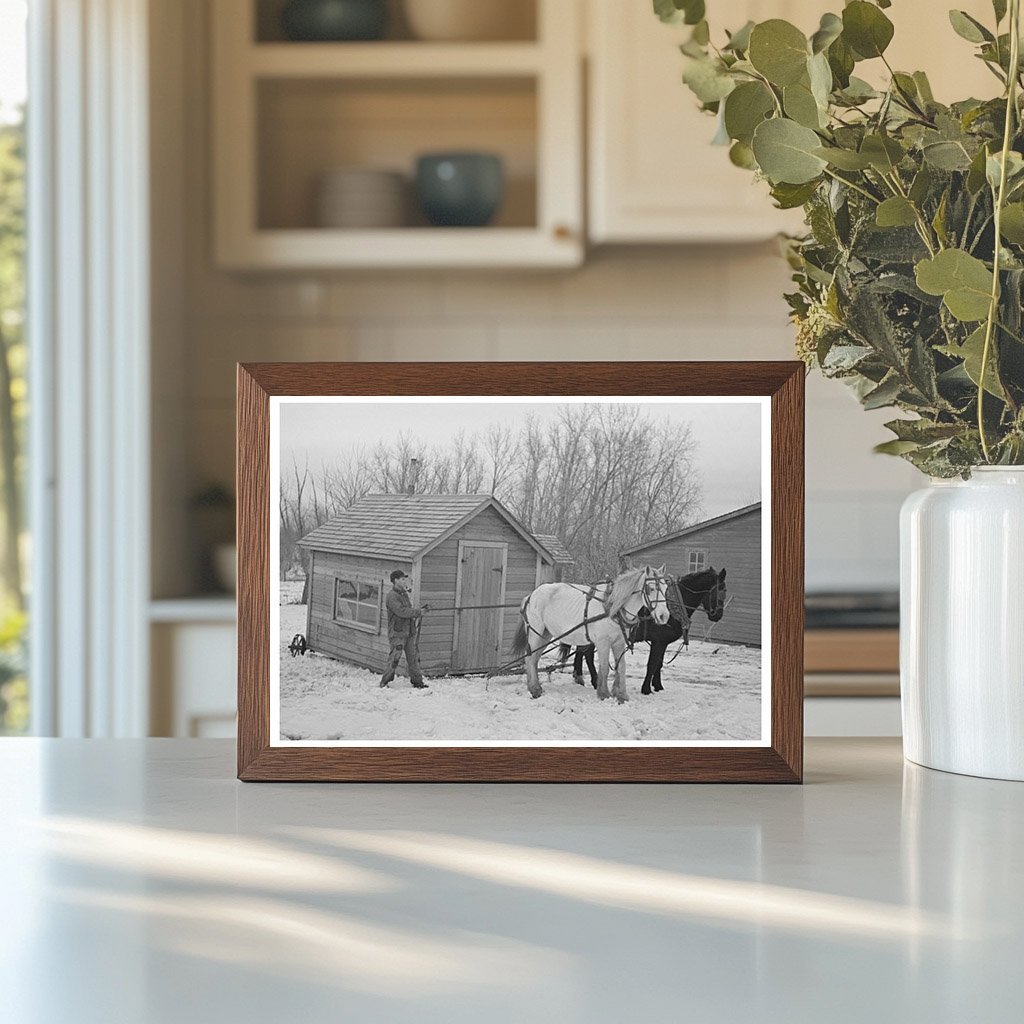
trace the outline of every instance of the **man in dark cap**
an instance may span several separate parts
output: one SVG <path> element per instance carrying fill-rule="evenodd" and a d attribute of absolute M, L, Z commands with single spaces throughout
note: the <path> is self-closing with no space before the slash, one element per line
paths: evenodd
<path fill-rule="evenodd" d="M 385 603 L 388 617 L 388 635 L 390 651 L 385 669 L 380 682 L 380 687 L 387 687 L 394 677 L 404 651 L 406 658 L 411 684 L 415 688 L 426 688 L 418 658 L 418 621 L 429 608 L 425 603 L 420 609 L 412 606 L 409 595 L 412 585 L 412 579 L 401 570 L 396 569 L 390 575 L 392 590 L 388 592 Z"/>

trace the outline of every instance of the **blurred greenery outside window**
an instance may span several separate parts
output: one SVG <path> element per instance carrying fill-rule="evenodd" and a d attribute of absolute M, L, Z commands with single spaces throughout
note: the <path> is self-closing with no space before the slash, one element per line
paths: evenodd
<path fill-rule="evenodd" d="M 29 692 L 26 668 L 27 608 L 26 586 L 28 549 L 25 490 L 26 468 L 25 452 L 28 402 L 26 382 L 27 358 L 25 335 L 25 152 L 26 66 L 25 0 L 0 0 L 0 734 L 21 734 L 29 728 Z"/>

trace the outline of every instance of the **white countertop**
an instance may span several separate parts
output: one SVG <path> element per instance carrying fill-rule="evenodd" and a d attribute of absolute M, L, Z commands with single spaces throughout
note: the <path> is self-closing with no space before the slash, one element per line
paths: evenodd
<path fill-rule="evenodd" d="M 548 1022 L 827 1022 L 1016 1022 L 1024 1017 L 1024 785 L 945 775 L 902 763 L 898 740 L 810 740 L 806 786 L 243 785 L 234 781 L 234 745 L 227 741 L 132 741 L 0 740 L 0 907 L 0 990 L 5 1024 L 163 1024 L 167 1022 L 446 1022 Z"/>

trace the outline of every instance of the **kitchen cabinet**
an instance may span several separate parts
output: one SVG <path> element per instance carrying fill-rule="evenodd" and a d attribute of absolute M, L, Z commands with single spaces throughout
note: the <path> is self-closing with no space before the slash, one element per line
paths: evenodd
<path fill-rule="evenodd" d="M 677 47 L 689 34 L 689 27 L 663 25 L 652 13 L 650 3 L 618 0 L 588 0 L 588 217 L 592 243 L 749 241 L 802 230 L 801 211 L 776 211 L 763 184 L 730 163 L 726 148 L 709 145 L 717 127 L 714 119 L 701 113 L 681 78 L 684 62 Z M 954 34 L 945 9 L 923 0 L 901 0 L 886 11 L 897 29 L 888 56 L 894 67 L 928 71 L 937 98 L 944 101 L 997 94 L 998 82 L 974 59 L 971 45 Z M 750 19 L 786 18 L 810 35 L 824 11 L 843 7 L 823 0 L 709 0 L 707 7 L 713 38 L 721 38 L 723 28 L 737 29 Z M 986 23 L 993 21 L 989 0 L 971 0 L 958 5 Z M 858 74 L 877 84 L 888 75 L 880 60 L 858 64 Z"/>
<path fill-rule="evenodd" d="M 578 265 L 583 259 L 582 71 L 578 5 L 564 0 L 509 0 L 535 9 L 533 38 L 483 42 L 422 42 L 403 34 L 373 42 L 292 42 L 280 37 L 276 0 L 219 0 L 211 6 L 213 111 L 212 116 L 214 249 L 217 265 L 231 270 L 366 267 L 533 267 Z M 467 150 L 497 153 L 503 161 L 506 183 L 504 199 L 494 224 L 481 228 L 431 227 L 410 198 L 403 226 L 346 228 L 323 227 L 316 214 L 314 196 L 324 175 L 339 168 L 399 172 L 410 183 L 419 154 Z"/>
<path fill-rule="evenodd" d="M 150 604 L 151 642 L 151 735 L 185 738 L 219 738 L 235 736 L 236 703 L 236 611 L 234 598 L 226 596 L 155 601 Z"/>
<path fill-rule="evenodd" d="M 783 231 L 798 230 L 802 222 L 799 212 L 774 210 L 765 183 L 754 182 L 750 173 L 730 164 L 727 148 L 710 145 L 716 130 L 716 120 L 700 111 L 690 91 L 680 82 L 684 63 L 678 48 L 691 31 L 685 26 L 665 26 L 654 16 L 648 3 L 624 3 L 620 0 L 589 0 L 588 107 L 588 224 L 592 243 L 759 241 Z M 716 37 L 724 27 L 738 28 L 748 20 L 782 16 L 800 23 L 817 24 L 817 15 L 806 16 L 808 12 L 821 9 L 821 1 L 749 0 L 717 5 L 711 0 L 708 15 Z"/>

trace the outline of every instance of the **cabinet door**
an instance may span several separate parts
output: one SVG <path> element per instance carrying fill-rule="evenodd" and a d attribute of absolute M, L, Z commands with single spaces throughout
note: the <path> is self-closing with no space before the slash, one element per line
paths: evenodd
<path fill-rule="evenodd" d="M 589 55 L 589 232 L 593 242 L 700 242 L 766 238 L 780 231 L 800 231 L 803 222 L 799 211 L 776 211 L 767 195 L 767 187 L 729 162 L 726 148 L 709 145 L 717 127 L 713 118 L 701 113 L 681 78 L 684 62 L 677 48 L 690 29 L 660 24 L 647 0 L 587 0 L 591 33 Z M 927 0 L 902 0 L 886 11 L 897 31 L 888 56 L 894 68 L 928 71 L 937 98 L 946 102 L 971 96 L 985 97 L 998 94 L 998 83 L 973 55 L 973 46 L 956 36 L 949 24 L 946 6 Z M 724 28 L 737 29 L 748 19 L 787 18 L 809 35 L 826 9 L 841 12 L 842 3 L 825 0 L 709 0 L 708 13 L 714 39 L 720 38 Z M 993 21 L 990 0 L 966 0 L 958 5 L 989 25 Z M 860 63 L 857 74 L 878 85 L 889 77 L 881 61 Z"/>
<path fill-rule="evenodd" d="M 694 97 L 681 81 L 684 60 L 677 46 L 688 37 L 689 27 L 662 25 L 646 0 L 589 0 L 591 29 L 589 63 L 589 230 L 593 242 L 691 242 L 758 239 L 801 228 L 800 213 L 775 211 L 764 183 L 755 183 L 750 173 L 730 164 L 726 147 L 710 145 L 716 130 L 715 119 L 699 111 Z M 821 0 L 734 0 L 718 3 L 708 3 L 713 36 L 720 38 L 724 28 L 737 29 L 749 19 L 789 17 L 806 30 L 817 23 L 817 12 L 826 8 Z M 808 8 L 800 18 L 799 7 Z"/>

